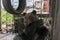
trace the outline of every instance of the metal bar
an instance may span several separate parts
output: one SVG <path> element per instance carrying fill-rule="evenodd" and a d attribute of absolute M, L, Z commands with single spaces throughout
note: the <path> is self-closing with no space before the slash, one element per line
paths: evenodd
<path fill-rule="evenodd" d="M 7 26 L 8 24 L 7 20 L 8 21 L 7 19 L 8 17 L 7 18 L 8 12 L 6 12 L 6 32 L 8 32 L 7 28 L 9 27 Z"/>
<path fill-rule="evenodd" d="M 55 8 L 56 12 L 55 15 L 56 13 L 54 23 L 55 30 L 54 34 L 56 35 L 53 36 L 53 40 L 60 40 L 60 0 L 56 0 L 57 5 L 56 3 L 55 6 L 56 4 L 56 10 Z"/>
<path fill-rule="evenodd" d="M 1 0 L 0 1 L 0 32 L 1 30 Z"/>
<path fill-rule="evenodd" d="M 18 33 L 18 19 L 19 15 L 14 15 L 14 23 L 15 29 L 14 33 Z"/>
<path fill-rule="evenodd" d="M 51 34 L 51 40 L 53 40 L 54 35 L 53 35 L 55 31 L 54 23 L 56 23 L 54 21 L 56 13 L 55 15 L 55 11 L 56 5 L 56 0 L 50 0 L 50 12 L 52 19 L 52 24 L 51 22 L 52 27 Z"/>

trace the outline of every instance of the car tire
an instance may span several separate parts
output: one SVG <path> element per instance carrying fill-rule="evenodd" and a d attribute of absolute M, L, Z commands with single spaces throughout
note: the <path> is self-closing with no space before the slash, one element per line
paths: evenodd
<path fill-rule="evenodd" d="M 14 9 L 11 4 L 11 0 L 3 0 L 2 3 L 3 1 L 3 5 L 6 11 L 12 14 L 14 14 L 18 15 L 22 13 L 25 8 L 26 2 L 26 0 L 19 0 L 19 5 L 17 9 L 18 10 L 14 10 Z"/>

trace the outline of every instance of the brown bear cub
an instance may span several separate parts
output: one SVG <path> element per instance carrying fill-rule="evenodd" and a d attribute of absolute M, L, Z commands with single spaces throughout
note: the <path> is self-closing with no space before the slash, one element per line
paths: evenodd
<path fill-rule="evenodd" d="M 36 16 L 36 12 L 34 11 L 25 15 L 24 20 L 25 30 L 21 35 L 22 40 L 44 40 L 48 33 L 48 29 L 45 27 L 42 19 L 39 20 Z"/>
<path fill-rule="evenodd" d="M 48 29 L 45 27 L 42 19 L 39 20 L 37 17 L 36 12 L 34 9 L 31 13 L 25 14 L 24 19 L 24 26 L 25 26 L 23 31 L 20 36 L 18 33 L 19 37 L 16 39 L 22 40 L 20 39 L 25 40 L 44 40 L 48 33 Z"/>

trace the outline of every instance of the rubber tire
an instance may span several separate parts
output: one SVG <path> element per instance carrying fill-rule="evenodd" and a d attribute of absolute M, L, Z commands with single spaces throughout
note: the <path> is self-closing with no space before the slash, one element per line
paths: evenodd
<path fill-rule="evenodd" d="M 19 0 L 19 5 L 17 9 L 18 10 L 14 10 L 14 9 L 11 4 L 11 0 L 3 0 L 2 3 L 3 1 L 3 5 L 6 11 L 12 14 L 14 14 L 18 15 L 22 13 L 25 8 L 26 2 L 26 0 Z"/>

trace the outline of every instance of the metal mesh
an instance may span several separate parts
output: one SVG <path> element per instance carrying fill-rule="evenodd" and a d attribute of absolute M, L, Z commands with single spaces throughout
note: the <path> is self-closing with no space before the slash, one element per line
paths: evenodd
<path fill-rule="evenodd" d="M 1 13 L 1 24 L 2 24 L 2 27 L 0 28 L 4 29 L 3 32 L 5 31 L 5 32 L 12 32 L 13 31 L 12 29 L 14 29 L 14 31 L 15 33 L 18 33 L 18 27 L 22 25 L 18 25 L 20 23 L 20 19 L 22 17 L 22 15 L 12 15 L 8 13 L 4 9 L 2 9 L 2 13 Z M 27 6 L 25 12 L 27 12 L 27 10 L 32 8 L 34 10 L 37 9 L 38 10 L 38 13 L 42 14 L 42 11 L 45 11 L 42 9 L 42 0 L 41 0 L 41 8 L 36 8 L 35 6 L 37 6 L 34 4 L 34 0 L 33 0 L 33 6 L 31 7 Z M 50 37 L 49 36 L 50 36 L 50 34 L 46 38 L 45 40 L 50 40 Z M 3 14 L 3 13 L 5 13 Z M 41 16 L 42 17 L 42 15 Z M 3 25 L 5 25 L 3 26 Z M 3 11 L 4 10 L 4 11 Z M 3 28 L 2 27 L 3 27 Z"/>

